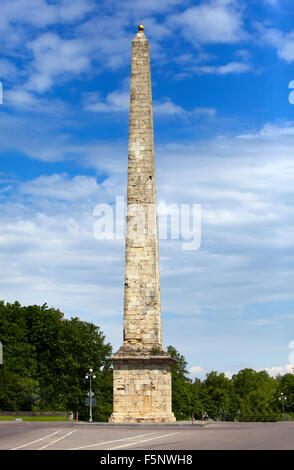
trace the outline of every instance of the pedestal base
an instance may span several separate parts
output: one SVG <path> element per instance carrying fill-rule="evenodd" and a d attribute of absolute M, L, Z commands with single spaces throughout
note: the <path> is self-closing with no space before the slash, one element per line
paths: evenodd
<path fill-rule="evenodd" d="M 111 360 L 113 363 L 113 413 L 109 419 L 109 423 L 171 423 L 176 421 L 171 407 L 172 403 L 171 398 L 171 367 L 174 360 L 167 355 L 166 356 L 132 357 L 120 357 L 114 356 Z"/>
<path fill-rule="evenodd" d="M 113 413 L 109 419 L 109 423 L 144 423 L 148 424 L 155 423 L 172 423 L 176 421 L 175 415 L 171 412 L 166 414 L 165 415 L 161 413 L 157 415 L 153 413 L 146 413 L 141 415 L 138 413 L 133 414 L 129 413 Z"/>

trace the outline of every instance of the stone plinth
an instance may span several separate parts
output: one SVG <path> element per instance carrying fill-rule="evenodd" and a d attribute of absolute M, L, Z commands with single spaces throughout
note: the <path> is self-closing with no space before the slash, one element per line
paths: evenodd
<path fill-rule="evenodd" d="M 171 410 L 171 368 L 173 360 L 166 356 L 132 357 L 132 356 L 120 358 L 116 356 L 113 360 L 114 364 L 113 378 L 114 382 L 114 390 L 113 413 L 109 421 L 112 423 L 168 423 L 175 422 L 175 418 Z"/>

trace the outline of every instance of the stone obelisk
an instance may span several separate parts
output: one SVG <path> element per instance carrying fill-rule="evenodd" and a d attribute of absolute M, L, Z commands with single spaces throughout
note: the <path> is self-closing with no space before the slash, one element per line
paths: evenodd
<path fill-rule="evenodd" d="M 113 423 L 129 423 L 144 422 L 149 423 L 174 422 L 175 418 L 171 409 L 171 367 L 174 361 L 162 347 L 162 337 L 159 268 L 158 241 L 154 147 L 150 60 L 149 44 L 144 32 L 144 25 L 138 25 L 138 32 L 132 42 L 131 89 L 130 98 L 127 205 L 126 222 L 125 271 L 124 296 L 124 321 L 123 344 L 110 360 L 113 364 L 113 412 L 109 420 Z"/>

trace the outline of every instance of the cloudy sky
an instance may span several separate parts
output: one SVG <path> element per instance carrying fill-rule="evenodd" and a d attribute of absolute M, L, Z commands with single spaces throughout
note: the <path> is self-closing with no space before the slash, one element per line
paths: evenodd
<path fill-rule="evenodd" d="M 181 240 L 160 240 L 161 285 L 164 346 L 172 344 L 186 357 L 192 377 L 202 377 L 211 370 L 223 371 L 229 375 L 243 368 L 266 369 L 273 373 L 291 370 L 289 345 L 294 338 L 294 224 L 293 197 L 294 99 L 289 96 L 294 85 L 294 12 L 292 0 L 123 0 L 2 0 L 0 20 L 1 45 L 0 74 L 3 90 L 3 102 L 0 106 L 1 165 L 0 170 L 0 194 L 1 298 L 8 302 L 20 301 L 23 305 L 44 303 L 62 310 L 67 317 L 76 316 L 99 325 L 115 350 L 122 344 L 124 251 L 124 240 L 97 240 L 93 234 L 95 206 L 100 203 L 114 204 L 117 196 L 126 195 L 128 126 L 131 42 L 141 17 L 150 43 L 158 201 L 161 206 L 169 204 L 202 204 L 201 247 L 194 251 L 183 251 Z"/>

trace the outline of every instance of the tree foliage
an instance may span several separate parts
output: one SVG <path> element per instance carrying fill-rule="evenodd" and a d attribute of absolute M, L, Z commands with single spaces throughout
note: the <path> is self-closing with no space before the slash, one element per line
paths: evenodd
<path fill-rule="evenodd" d="M 91 323 L 81 321 L 77 318 L 65 319 L 61 312 L 46 305 L 22 307 L 18 302 L 12 304 L 0 302 L 0 339 L 3 344 L 4 358 L 3 365 L 0 371 L 0 409 L 4 410 L 27 411 L 79 411 L 80 419 L 87 419 L 88 409 L 85 405 L 85 400 L 88 390 L 88 383 L 85 379 L 85 374 L 90 367 L 94 369 L 97 377 L 92 387 L 98 405 L 93 410 L 93 418 L 97 420 L 106 420 L 112 411 L 112 370 L 106 359 L 111 353 L 112 349 L 110 344 L 105 343 L 105 338 L 99 327 Z"/>
<path fill-rule="evenodd" d="M 278 398 L 282 392 L 287 398 L 285 418 L 294 419 L 294 374 L 287 374 L 276 378 L 270 377 L 266 371 L 257 372 L 252 369 L 242 369 L 230 379 L 223 373 L 213 371 L 207 374 L 204 380 L 196 378 L 194 383 L 187 377 L 186 360 L 172 345 L 167 348 L 170 355 L 179 361 L 172 369 L 172 403 L 173 411 L 177 419 L 191 419 L 192 413 L 196 419 L 200 419 L 205 412 L 211 419 L 250 421 L 275 421 L 283 419 L 281 403 Z"/>
<path fill-rule="evenodd" d="M 178 420 L 188 419 L 186 418 L 190 416 L 194 401 L 193 400 L 193 390 L 192 383 L 191 379 L 187 378 L 185 374 L 189 371 L 186 370 L 187 363 L 185 359 L 173 346 L 168 346 L 167 351 L 171 357 L 176 360 L 176 361 L 172 367 L 172 408 L 175 415 Z"/>

